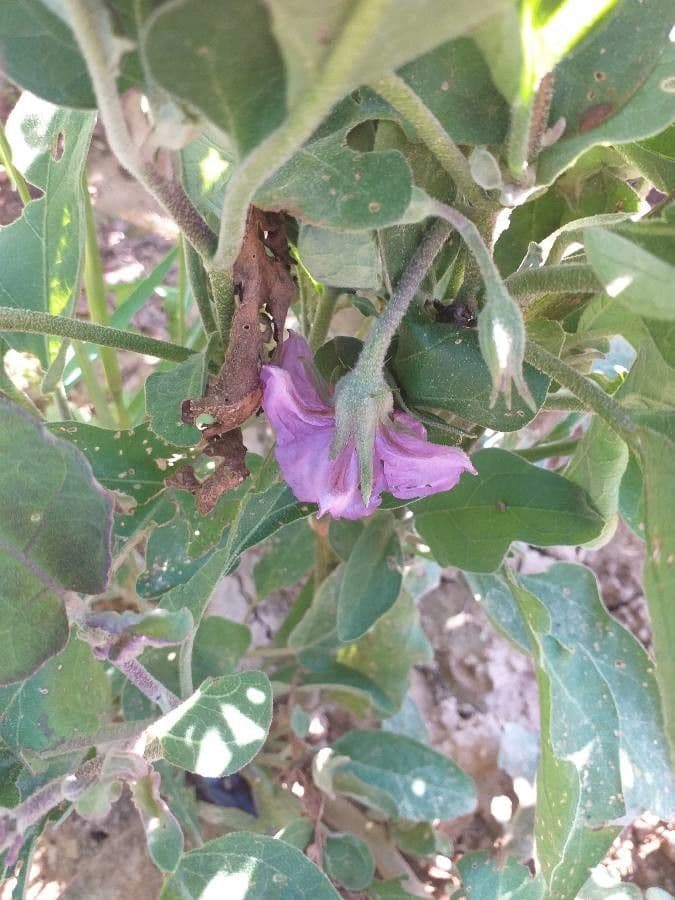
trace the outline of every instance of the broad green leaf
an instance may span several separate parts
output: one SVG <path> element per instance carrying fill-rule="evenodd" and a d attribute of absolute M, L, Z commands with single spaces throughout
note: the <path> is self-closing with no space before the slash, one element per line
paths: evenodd
<path fill-rule="evenodd" d="M 90 109 L 95 107 L 96 103 L 86 66 L 70 28 L 40 0 L 3 0 L 0 10 L 0 56 L 3 62 L 3 69 L 7 76 L 22 87 L 55 104 Z"/>
<path fill-rule="evenodd" d="M 639 463 L 634 455 L 630 454 L 627 466 L 622 479 L 619 491 L 619 511 L 622 518 L 635 534 L 643 540 L 645 540 L 643 478 Z"/>
<path fill-rule="evenodd" d="M 528 868 L 512 857 L 507 858 L 506 862 L 501 865 L 490 859 L 486 851 L 465 854 L 457 865 L 464 889 L 459 891 L 456 900 L 468 900 L 468 898 L 501 898 L 511 900 L 543 900 L 545 893 L 545 886 L 540 877 L 533 879 Z"/>
<path fill-rule="evenodd" d="M 194 683 L 200 684 L 207 678 L 230 674 L 236 667 L 249 648 L 251 641 L 251 631 L 246 625 L 217 616 L 208 616 L 203 619 L 197 630 L 193 650 L 192 666 Z"/>
<path fill-rule="evenodd" d="M 157 742 L 160 755 L 172 764 L 205 777 L 220 777 L 238 771 L 253 759 L 264 743 L 271 723 L 271 688 L 265 674 L 248 671 L 237 674 L 224 676 L 204 682 L 191 697 L 153 724 L 147 731 L 147 740 Z"/>
<path fill-rule="evenodd" d="M 565 470 L 565 477 L 586 491 L 593 505 L 605 520 L 605 526 L 599 538 L 593 540 L 591 547 L 599 547 L 608 542 L 614 534 L 618 523 L 619 494 L 622 478 L 628 462 L 629 452 L 627 446 L 621 437 L 602 420 L 594 416 L 590 426 L 575 449 L 574 453 Z"/>
<path fill-rule="evenodd" d="M 418 0 L 413 10 L 404 0 L 388 0 L 379 6 L 377 18 L 370 15 L 361 25 L 369 40 L 364 42 L 363 33 L 359 35 L 361 45 L 343 76 L 341 97 L 360 85 L 371 82 L 446 41 L 468 32 L 505 7 L 503 0 L 489 0 L 479 5 L 466 0 L 456 0 L 451 10 L 443 0 Z M 275 34 L 281 47 L 288 73 L 290 106 L 294 105 L 313 86 L 337 41 L 342 37 L 351 17 L 360 14 L 359 3 L 354 0 L 334 0 L 330 3 L 317 4 L 310 0 L 265 0 L 272 13 Z"/>
<path fill-rule="evenodd" d="M 385 881 L 375 880 L 370 887 L 368 893 L 369 900 L 406 900 L 415 896 L 404 889 L 402 883 L 402 879 L 389 879 Z"/>
<path fill-rule="evenodd" d="M 471 38 L 460 38 L 444 44 L 416 59 L 401 69 L 399 73 L 420 98 L 437 119 L 454 142 L 461 144 L 500 144 L 505 137 L 508 123 L 508 108 L 503 98 L 493 83 L 489 69 L 480 51 Z"/>
<path fill-rule="evenodd" d="M 397 118 L 389 106 L 367 92 L 359 103 L 350 97 L 342 102 L 302 148 L 257 191 L 255 201 L 258 206 L 271 210 L 285 209 L 305 223 L 327 228 L 349 231 L 369 230 L 400 221 L 408 208 L 412 197 L 412 179 L 410 169 L 402 154 L 394 150 L 357 152 L 347 144 L 347 135 L 361 123 L 377 118 Z"/>
<path fill-rule="evenodd" d="M 249 152 L 283 121 L 286 107 L 284 70 L 278 47 L 271 32 L 268 14 L 261 0 L 232 0 L 224 17 L 220 0 L 177 0 L 160 8 L 147 21 L 142 34 L 143 53 L 154 79 L 170 94 L 197 110 L 219 129 L 230 137 L 240 154 Z"/>
<path fill-rule="evenodd" d="M 187 399 L 201 397 L 205 385 L 207 374 L 206 358 L 204 354 L 195 354 L 168 371 L 153 372 L 145 382 L 146 411 L 152 431 L 160 438 L 179 447 L 191 447 L 198 443 L 201 437 L 199 428 L 184 423 L 182 419 L 182 402 Z"/>
<path fill-rule="evenodd" d="M 471 422 L 500 431 L 516 431 L 534 418 L 534 413 L 517 393 L 514 397 L 511 409 L 507 409 L 503 396 L 499 397 L 494 406 L 490 405 L 492 382 L 490 372 L 480 351 L 477 331 L 448 324 L 408 320 L 401 329 L 392 368 L 408 405 L 448 411 Z M 526 364 L 523 368 L 525 379 L 538 406 L 543 403 L 550 385 L 550 379 Z M 559 327 L 549 323 L 553 339 L 562 347 L 563 334 Z"/>
<path fill-rule="evenodd" d="M 400 706 L 409 687 L 409 673 L 413 666 L 433 660 L 433 651 L 419 621 L 419 614 L 414 602 L 404 588 L 398 599 L 390 610 L 380 617 L 372 628 L 355 643 L 339 649 L 337 660 L 363 673 L 382 689 L 396 707 Z"/>
<path fill-rule="evenodd" d="M 675 320 L 675 304 L 672 298 L 672 287 L 675 269 L 667 257 L 661 258 L 623 235 L 600 228 L 586 230 L 584 242 L 589 262 L 603 284 L 608 295 L 638 315 L 661 320 Z M 675 227 L 671 227 L 670 234 L 672 252 L 672 241 L 675 237 Z"/>
<path fill-rule="evenodd" d="M 162 872 L 174 872 L 183 853 L 184 843 L 183 835 L 180 825 L 167 804 L 159 794 L 160 778 L 159 773 L 154 772 L 134 782 L 132 789 L 133 800 L 141 818 L 145 830 L 149 856 Z"/>
<path fill-rule="evenodd" d="M 298 850 L 285 841 L 266 836 L 240 832 L 213 840 L 183 856 L 176 871 L 165 883 L 159 900 L 206 900 L 210 897 L 226 897 L 238 900 L 296 900 L 303 898 L 314 900 L 338 900 L 339 896 L 323 873 Z"/>
<path fill-rule="evenodd" d="M 327 874 L 334 881 L 351 891 L 363 891 L 372 881 L 375 870 L 375 864 L 368 844 L 354 835 L 346 833 L 327 836 L 324 847 L 323 864 Z"/>
<path fill-rule="evenodd" d="M 0 659 L 0 684 L 17 681 L 28 676 L 65 646 L 68 636 L 68 623 L 64 605 L 65 592 L 71 590 L 91 594 L 102 592 L 107 584 L 111 559 L 112 498 L 97 484 L 84 456 L 68 443 L 50 435 L 43 425 L 18 408 L 0 399 L 0 457 L 3 461 L 0 477 L 0 564 L 3 574 L 0 590 L 0 628 L 11 636 Z"/>
<path fill-rule="evenodd" d="M 268 540 L 267 551 L 260 561 L 254 566 L 253 575 L 258 598 L 262 599 L 271 593 L 292 585 L 308 571 L 314 563 L 315 549 L 314 535 L 305 521 L 301 519 L 281 528 Z"/>
<path fill-rule="evenodd" d="M 673 63 L 675 49 L 668 38 L 673 19 L 669 0 L 652 0 L 647 16 L 640 0 L 624 0 L 593 30 L 592 34 L 559 63 L 555 71 L 555 84 L 549 120 L 552 124 L 563 116 L 567 123 L 562 138 L 542 152 L 538 162 L 537 177 L 539 182 L 548 184 L 587 148 L 600 143 L 621 143 L 638 140 L 656 134 L 671 123 L 675 106 L 672 87 Z"/>
<path fill-rule="evenodd" d="M 208 220 L 213 227 L 217 227 L 222 210 L 224 191 L 231 172 L 234 154 L 223 147 L 210 135 L 202 134 L 181 150 L 182 181 L 187 192 L 197 207 Z"/>
<path fill-rule="evenodd" d="M 337 617 L 338 601 L 344 576 L 345 565 L 340 565 L 332 571 L 319 587 L 313 596 L 311 605 L 305 614 L 292 631 L 288 638 L 288 646 L 295 648 L 299 651 L 311 648 L 321 648 L 332 650 L 338 647 L 340 643 L 337 633 Z"/>
<path fill-rule="evenodd" d="M 395 604 L 401 590 L 403 557 L 393 518 L 391 514 L 377 516 L 365 526 L 350 555 L 344 570 L 337 606 L 337 634 L 340 641 L 346 642 L 354 641 L 361 637 Z"/>
<path fill-rule="evenodd" d="M 0 688 L 0 707 L 4 711 L 0 720 L 0 736 L 10 748 L 18 752 L 29 750 L 40 753 L 73 738 L 92 736 L 92 740 L 110 713 L 110 690 L 109 681 L 100 662 L 95 660 L 90 647 L 72 635 L 64 650 L 49 660 L 34 674 L 21 683 Z"/>
<path fill-rule="evenodd" d="M 476 801 L 476 792 L 472 781 L 449 759 L 426 746 L 406 737 L 389 732 L 353 730 L 345 734 L 332 745 L 335 753 L 349 759 L 336 765 L 333 781 L 336 790 L 354 797 L 389 818 L 401 818 L 413 821 L 455 818 L 473 811 Z"/>
<path fill-rule="evenodd" d="M 368 290 L 377 290 L 382 288 L 382 263 L 374 233 L 351 233 L 305 225 L 301 226 L 298 239 L 298 251 L 303 264 L 317 282 L 330 286 Z"/>
<path fill-rule="evenodd" d="M 356 543 L 364 528 L 364 524 L 359 520 L 335 519 L 330 519 L 328 537 L 332 549 L 342 561 L 346 561 L 349 557 Z"/>
<path fill-rule="evenodd" d="M 0 230 L 0 305 L 64 315 L 70 314 L 78 288 L 84 240 L 84 221 L 82 173 L 87 155 L 94 121 L 94 114 L 59 108 L 25 93 L 12 112 L 8 126 L 16 166 L 24 171 L 28 179 L 46 193 L 40 199 L 31 201 L 24 209 L 20 217 Z M 49 341 L 44 336 L 10 333 L 5 336 L 8 343 L 16 349 L 36 354 L 46 369 L 49 362 Z M 63 147 L 57 147 L 60 134 Z"/>
<path fill-rule="evenodd" d="M 362 672 L 338 662 L 334 662 L 328 653 L 318 650 L 312 658 L 306 650 L 302 657 L 302 663 L 306 670 L 300 676 L 297 668 L 293 667 L 274 674 L 274 682 L 275 692 L 288 693 L 291 689 L 296 692 L 313 691 L 317 689 L 330 691 L 332 697 L 351 710 L 356 708 L 359 713 L 364 713 L 364 701 L 372 707 L 377 717 L 384 718 L 391 716 L 396 712 L 396 707 L 379 686 Z"/>
<path fill-rule="evenodd" d="M 464 573 L 464 577 L 473 593 L 474 600 L 480 604 L 491 623 L 501 635 L 511 642 L 516 649 L 525 654 L 530 654 L 530 638 L 524 621 L 509 587 L 501 576 L 497 574 L 488 574 Z"/>
<path fill-rule="evenodd" d="M 541 546 L 584 543 L 598 536 L 603 526 L 603 519 L 591 506 L 585 491 L 561 476 L 533 465 L 515 455 L 500 449 L 480 450 L 471 457 L 478 472 L 477 476 L 463 475 L 458 486 L 451 491 L 426 498 L 413 504 L 416 528 L 440 565 L 454 565 L 473 572 L 491 572 L 498 567 L 512 541 L 519 540 Z"/>
<path fill-rule="evenodd" d="M 672 125 L 662 133 L 646 140 L 618 147 L 619 153 L 629 161 L 661 191 L 667 194 L 675 189 L 675 125 Z"/>

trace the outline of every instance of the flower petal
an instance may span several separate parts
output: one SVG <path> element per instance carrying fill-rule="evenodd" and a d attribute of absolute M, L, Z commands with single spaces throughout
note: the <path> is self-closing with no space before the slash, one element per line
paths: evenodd
<path fill-rule="evenodd" d="M 426 431 L 421 424 L 404 414 L 396 411 L 392 417 L 391 424 L 383 423 L 378 430 L 376 438 L 376 455 L 382 460 L 386 489 L 399 499 L 413 499 L 452 489 L 457 483 L 464 472 L 476 473 L 467 455 L 460 449 L 431 443 L 426 438 Z"/>

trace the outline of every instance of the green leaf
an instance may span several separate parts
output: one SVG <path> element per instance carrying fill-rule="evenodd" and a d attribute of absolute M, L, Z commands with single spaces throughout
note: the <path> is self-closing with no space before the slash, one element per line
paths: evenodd
<path fill-rule="evenodd" d="M 202 134 L 181 150 L 182 180 L 186 191 L 198 208 L 207 218 L 212 227 L 216 228 L 222 211 L 224 191 L 231 172 L 234 154 L 223 147 L 210 135 Z"/>
<path fill-rule="evenodd" d="M 444 44 L 403 67 L 399 73 L 434 115 L 455 143 L 472 145 L 499 144 L 504 140 L 508 124 L 508 107 L 492 80 L 489 69 L 483 56 L 473 40 L 469 38 L 460 38 Z"/>
<path fill-rule="evenodd" d="M 512 857 L 508 858 L 503 866 L 498 866 L 495 861 L 490 859 L 486 851 L 467 854 L 461 858 L 458 864 L 459 873 L 463 883 L 464 890 L 460 890 L 456 900 L 467 900 L 467 898 L 500 898 L 512 900 L 543 900 L 545 893 L 545 886 L 539 877 L 533 879 L 528 868 Z"/>
<path fill-rule="evenodd" d="M 502 449 L 479 450 L 471 459 L 478 472 L 477 476 L 463 475 L 458 486 L 451 491 L 426 498 L 413 504 L 416 528 L 440 565 L 454 565 L 473 572 L 490 572 L 498 568 L 512 540 L 520 540 L 540 546 L 584 543 L 598 536 L 603 526 L 603 519 L 592 507 L 584 491 L 561 476 L 535 466 Z"/>
<path fill-rule="evenodd" d="M 12 637 L 0 659 L 0 684 L 17 681 L 28 676 L 63 647 L 68 639 L 68 623 L 64 605 L 65 592 L 71 590 L 91 594 L 102 592 L 107 584 L 111 560 L 110 543 L 112 520 L 112 500 L 95 481 L 85 458 L 71 445 L 49 434 L 42 424 L 18 408 L 0 399 L 0 457 L 3 461 L 0 477 L 0 564 L 3 574 L 0 590 L 0 621 L 2 629 Z"/>
<path fill-rule="evenodd" d="M 320 228 L 310 225 L 304 225 L 300 228 L 298 240 L 298 251 L 303 263 L 315 281 L 330 286 L 367 290 L 379 290 L 382 286 L 382 264 L 374 233 L 352 233 Z"/>
<path fill-rule="evenodd" d="M 202 397 L 207 375 L 206 355 L 199 353 L 192 356 L 168 371 L 153 372 L 145 382 L 146 411 L 150 427 L 155 434 L 164 440 L 179 447 L 191 447 L 198 443 L 201 437 L 200 430 L 193 425 L 185 424 L 182 419 L 182 404 L 185 399 Z"/>
<path fill-rule="evenodd" d="M 589 262 L 603 284 L 608 295 L 637 314 L 661 320 L 675 320 L 675 305 L 672 301 L 672 286 L 675 270 L 668 258 L 661 258 L 623 235 L 600 228 L 586 230 L 584 242 Z M 675 228 L 669 228 L 671 253 L 672 241 L 675 237 Z"/>
<path fill-rule="evenodd" d="M 333 778 L 335 790 L 350 795 L 389 818 L 393 817 L 417 821 L 430 820 L 435 818 L 450 819 L 472 812 L 476 803 L 476 792 L 472 781 L 449 759 L 426 746 L 406 737 L 389 732 L 352 730 L 333 743 L 333 751 L 340 756 L 348 757 L 348 761 L 337 764 Z"/>
<path fill-rule="evenodd" d="M 356 707 L 360 712 L 364 711 L 364 700 L 372 707 L 377 717 L 385 718 L 394 714 L 396 708 L 390 699 L 377 684 L 361 672 L 346 665 L 333 661 L 327 653 L 319 651 L 311 659 L 307 650 L 302 657 L 303 664 L 307 670 L 299 677 L 298 669 L 294 666 L 282 672 L 276 672 L 274 676 L 275 685 L 284 685 L 297 692 L 319 689 L 330 691 L 332 697 L 352 711 L 355 705 L 354 700 L 358 701 Z"/>
<path fill-rule="evenodd" d="M 401 883 L 401 879 L 389 879 L 385 881 L 375 880 L 372 884 L 368 892 L 369 900 L 407 900 L 414 896 L 404 889 Z"/>
<path fill-rule="evenodd" d="M 329 528 L 328 537 L 331 548 L 342 561 L 346 561 L 349 557 L 356 543 L 364 528 L 364 524 L 359 520 L 335 519 L 331 519 L 329 523 Z"/>
<path fill-rule="evenodd" d="M 169 878 L 162 890 L 159 900 L 206 900 L 207 896 L 235 897 L 239 900 L 294 900 L 299 897 L 314 900 L 338 900 L 339 896 L 323 873 L 297 849 L 284 841 L 266 836 L 241 832 L 216 839 L 183 856 L 174 875 Z"/>
<path fill-rule="evenodd" d="M 132 787 L 132 796 L 145 830 L 149 856 L 162 872 L 174 872 L 183 853 L 184 841 L 180 825 L 167 804 L 162 798 L 159 791 L 160 783 L 159 773 L 154 772 L 135 781 Z"/>
<path fill-rule="evenodd" d="M 347 562 L 341 584 L 337 607 L 337 634 L 340 641 L 349 642 L 362 637 L 396 602 L 401 590 L 403 557 L 393 518 L 391 514 L 377 516 L 367 524 L 356 542 Z"/>
<path fill-rule="evenodd" d="M 619 510 L 622 518 L 635 534 L 643 540 L 645 540 L 643 478 L 639 463 L 634 455 L 630 454 L 627 466 L 622 479 L 619 491 Z"/>
<path fill-rule="evenodd" d="M 8 135 L 12 144 L 14 161 L 30 181 L 45 192 L 43 197 L 28 203 L 20 217 L 0 230 L 0 268 L 2 275 L 0 302 L 3 306 L 47 312 L 56 315 L 68 315 L 72 309 L 78 287 L 84 240 L 84 220 L 82 174 L 89 147 L 94 120 L 94 114 L 58 108 L 25 93 L 15 107 L 8 123 Z M 49 340 L 43 336 L 8 333 L 4 337 L 13 348 L 37 355 L 45 369 L 49 362 Z M 59 134 L 62 140 L 62 151 L 59 156 L 57 145 Z"/>
<path fill-rule="evenodd" d="M 396 352 L 392 365 L 394 374 L 409 405 L 449 411 L 471 422 L 500 431 L 516 431 L 533 419 L 535 414 L 516 392 L 510 411 L 501 396 L 490 406 L 492 383 L 490 372 L 480 351 L 477 331 L 448 324 L 408 320 L 400 330 Z M 526 381 L 538 408 L 543 403 L 550 385 L 550 379 L 525 363 L 523 369 Z M 553 339 L 562 347 L 563 332 L 558 326 L 548 323 Z"/>
<path fill-rule="evenodd" d="M 270 30 L 269 17 L 262 0 L 235 0 L 228 4 L 227 16 L 223 16 L 220 0 L 178 0 L 160 7 L 147 21 L 141 37 L 144 56 L 154 78 L 166 91 L 198 111 L 219 129 L 230 137 L 241 154 L 249 152 L 282 122 L 286 111 L 284 70 L 278 47 Z"/>
<path fill-rule="evenodd" d="M 353 59 L 343 81 L 342 95 L 359 86 L 373 81 L 448 40 L 470 31 L 505 6 L 502 0 L 490 0 L 478 6 L 466 0 L 456 0 L 451 10 L 443 0 L 418 0 L 413 11 L 404 0 L 389 0 L 381 5 L 378 19 L 368 24 L 370 38 L 360 55 Z M 305 91 L 310 90 L 328 59 L 334 45 L 342 35 L 350 17 L 359 7 L 353 0 L 335 0 L 329 4 L 316 4 L 310 0 L 266 0 L 273 16 L 274 30 L 282 50 L 289 76 L 289 98 L 291 106 L 300 100 Z"/>
<path fill-rule="evenodd" d="M 305 521 L 301 519 L 279 529 L 269 540 L 265 547 L 269 548 L 261 560 L 254 565 L 253 574 L 258 599 L 262 599 L 273 592 L 291 586 L 307 573 L 314 563 L 315 546 L 314 535 Z"/>
<path fill-rule="evenodd" d="M 599 538 L 593 540 L 591 547 L 602 546 L 609 541 L 615 532 L 618 522 L 619 494 L 622 478 L 628 462 L 629 452 L 624 440 L 602 420 L 594 416 L 590 426 L 575 449 L 574 453 L 565 470 L 565 477 L 586 491 L 594 507 L 605 518 L 605 526 Z"/>
<path fill-rule="evenodd" d="M 288 646 L 300 650 L 311 648 L 323 648 L 332 650 L 341 644 L 338 638 L 336 621 L 337 615 L 338 601 L 344 576 L 344 566 L 340 565 L 331 572 L 321 584 L 313 596 L 311 605 L 303 617 L 291 632 L 288 638 Z"/>
<path fill-rule="evenodd" d="M 57 746 L 67 740 L 92 735 L 92 740 L 110 713 L 110 685 L 102 665 L 94 659 L 91 649 L 73 635 L 63 650 L 43 665 L 35 674 L 18 684 L 0 688 L 0 707 L 4 711 L 0 720 L 0 736 L 10 748 L 18 752 L 30 750 L 38 753 Z"/>
<path fill-rule="evenodd" d="M 356 126 L 375 118 L 395 118 L 387 104 L 367 93 L 360 103 L 351 98 L 342 102 L 306 144 L 257 191 L 255 204 L 266 209 L 285 209 L 303 222 L 322 227 L 348 231 L 369 230 L 399 221 L 404 216 L 412 197 L 412 179 L 410 169 L 402 154 L 395 150 L 358 152 L 348 145 L 347 136 Z"/>
<path fill-rule="evenodd" d="M 489 574 L 463 573 L 466 579 L 475 599 L 482 607 L 491 623 L 501 635 L 511 642 L 514 647 L 524 654 L 530 654 L 530 640 L 528 630 L 510 589 L 502 577 L 496 574 Z"/>
<path fill-rule="evenodd" d="M 3 61 L 3 69 L 7 76 L 22 87 L 55 104 L 63 106 L 93 109 L 96 103 L 86 66 L 70 28 L 40 0 L 4 0 L 0 9 L 0 56 Z"/>
<path fill-rule="evenodd" d="M 672 125 L 662 133 L 646 140 L 629 144 L 621 145 L 618 149 L 619 153 L 631 163 L 659 190 L 667 194 L 675 189 L 675 125 Z"/>
<path fill-rule="evenodd" d="M 230 674 L 236 667 L 249 648 L 251 641 L 251 631 L 246 625 L 217 616 L 208 616 L 203 619 L 197 630 L 193 650 L 192 667 L 194 683 L 201 684 L 206 678 Z"/>
<path fill-rule="evenodd" d="M 420 624 L 418 610 L 413 600 L 404 588 L 398 599 L 390 610 L 381 616 L 372 628 L 355 643 L 340 649 L 337 656 L 338 661 L 364 674 L 386 694 L 396 708 L 400 706 L 409 687 L 409 673 L 413 666 L 433 660 L 433 652 L 425 633 Z"/>
<path fill-rule="evenodd" d="M 206 681 L 193 695 L 150 727 L 147 732 L 149 740 L 158 742 L 158 749 L 164 759 L 176 766 L 206 777 L 220 777 L 238 771 L 251 761 L 263 745 L 271 723 L 272 707 L 271 688 L 265 674 L 248 671 Z"/>
<path fill-rule="evenodd" d="M 367 844 L 361 839 L 351 834 L 328 835 L 324 847 L 323 864 L 327 874 L 334 881 L 351 891 L 360 891 L 366 889 L 373 879 L 375 868 L 373 856 Z"/>
<path fill-rule="evenodd" d="M 657 133 L 670 124 L 673 117 L 672 68 L 675 49 L 669 39 L 672 18 L 669 0 L 654 0 L 647 17 L 639 0 L 622 0 L 585 40 L 558 64 L 555 71 L 555 85 L 549 119 L 552 124 L 564 116 L 566 125 L 562 138 L 540 154 L 537 170 L 537 182 L 548 184 L 587 148 L 600 143 L 622 143 L 648 137 Z"/>

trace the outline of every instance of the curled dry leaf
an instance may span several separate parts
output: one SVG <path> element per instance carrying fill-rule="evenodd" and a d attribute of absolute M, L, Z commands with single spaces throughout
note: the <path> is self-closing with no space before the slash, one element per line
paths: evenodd
<path fill-rule="evenodd" d="M 214 420 L 204 430 L 200 449 L 207 455 L 220 458 L 221 462 L 212 474 L 200 482 L 190 467 L 180 469 L 180 486 L 194 493 L 198 510 L 204 515 L 213 509 L 221 495 L 242 483 L 249 474 L 245 464 L 245 448 L 240 427 L 260 406 L 262 395 L 259 374 L 270 330 L 276 343 L 275 354 L 280 350 L 287 310 L 296 288 L 290 272 L 290 263 L 283 219 L 279 214 L 266 213 L 251 206 L 243 246 L 234 267 L 235 305 L 226 359 L 218 375 L 210 378 L 203 398 L 184 400 L 182 411 L 183 421 L 192 425 L 200 415 L 209 415 Z"/>

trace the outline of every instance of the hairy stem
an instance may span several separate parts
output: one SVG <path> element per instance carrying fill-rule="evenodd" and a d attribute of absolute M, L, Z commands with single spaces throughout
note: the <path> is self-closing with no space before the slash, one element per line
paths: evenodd
<path fill-rule="evenodd" d="M 225 269 L 211 269 L 208 273 L 208 277 L 215 308 L 217 327 L 221 336 L 223 348 L 226 356 L 229 343 L 230 332 L 235 309 L 234 283 L 231 270 Z"/>
<path fill-rule="evenodd" d="M 301 98 L 294 105 L 283 124 L 271 134 L 236 167 L 226 187 L 217 249 L 212 264 L 215 269 L 231 271 L 244 239 L 247 212 L 259 187 L 278 170 L 309 137 L 333 107 L 351 87 L 357 87 L 356 66 L 370 45 L 373 33 L 382 17 L 388 12 L 389 0 L 359 0 L 330 53 L 320 74 Z"/>
<path fill-rule="evenodd" d="M 64 0 L 70 24 L 87 65 L 96 97 L 100 115 L 103 122 L 111 149 L 124 168 L 140 182 L 174 220 L 187 238 L 203 256 L 209 256 L 214 250 L 215 236 L 180 184 L 169 182 L 142 162 L 127 127 L 116 86 L 117 69 L 119 60 L 109 13 L 102 0 Z"/>
<path fill-rule="evenodd" d="M 531 462 L 535 462 L 546 459 L 559 456 L 568 456 L 572 454 L 576 448 L 580 440 L 579 438 L 570 438 L 540 444 L 529 448 L 521 449 L 514 451 L 521 457 Z"/>
<path fill-rule="evenodd" d="M 634 431 L 636 427 L 629 413 L 594 382 L 581 375 L 566 363 L 533 341 L 528 340 L 525 349 L 525 359 L 533 366 L 557 381 L 560 385 L 568 390 L 589 409 L 593 411 L 621 436 L 625 437 L 627 433 Z"/>
<path fill-rule="evenodd" d="M 372 86 L 386 101 L 413 124 L 418 134 L 452 179 L 458 190 L 470 202 L 478 205 L 485 202 L 485 196 L 473 179 L 467 159 L 447 133 L 437 118 L 403 79 L 395 75 L 391 75 L 386 78 L 380 79 Z"/>
<path fill-rule="evenodd" d="M 32 200 L 28 185 L 23 175 L 14 165 L 12 159 L 12 151 L 6 136 L 4 128 L 0 121 L 0 163 L 4 168 L 10 180 L 14 185 L 24 206 Z"/>
<path fill-rule="evenodd" d="M 106 301 L 102 262 L 98 245 L 95 219 L 85 172 L 82 181 L 82 191 L 84 199 L 85 217 L 85 250 L 84 285 L 90 317 L 95 323 L 108 326 L 109 317 Z M 101 358 L 109 390 L 116 410 L 118 422 L 121 428 L 129 428 L 129 417 L 124 404 L 121 372 L 115 349 L 105 346 L 101 351 Z"/>
<path fill-rule="evenodd" d="M 410 304 L 420 287 L 429 269 L 451 232 L 451 225 L 444 221 L 439 221 L 431 226 L 418 246 L 383 312 L 373 325 L 364 344 L 356 368 L 365 374 L 380 378 L 389 346 L 408 309 Z"/>
<path fill-rule="evenodd" d="M 547 397 L 543 404 L 543 408 L 549 410 L 558 410 L 570 412 L 588 412 L 588 406 L 573 395 L 568 393 L 555 393 Z"/>
<path fill-rule="evenodd" d="M 134 657 L 123 661 L 109 660 L 143 695 L 159 706 L 163 713 L 166 713 L 180 704 L 180 699 L 157 679 Z"/>
<path fill-rule="evenodd" d="M 513 297 L 522 297 L 542 295 L 552 293 L 592 293 L 602 290 L 602 286 L 590 266 L 583 264 L 570 263 L 561 265 L 537 267 L 514 273 L 505 280 L 506 285 Z"/>
<path fill-rule="evenodd" d="M 337 290 L 332 288 L 325 288 L 324 293 L 320 296 L 315 312 L 310 330 L 308 343 L 313 352 L 319 349 L 325 341 L 327 336 L 335 309 L 339 294 Z"/>
<path fill-rule="evenodd" d="M 188 281 L 201 318 L 205 333 L 209 335 L 216 332 L 217 328 L 213 313 L 207 279 L 201 257 L 190 243 L 186 241 L 184 245 L 185 264 Z"/>
<path fill-rule="evenodd" d="M 507 165 L 514 178 L 520 179 L 523 175 L 527 166 L 532 122 L 532 104 L 518 98 L 512 105 L 507 145 Z"/>
<path fill-rule="evenodd" d="M 63 316 L 58 316 L 36 311 L 6 307 L 0 307 L 0 331 L 6 331 L 41 334 L 66 337 L 74 341 L 89 342 L 177 362 L 182 362 L 195 352 L 189 348 L 160 340 L 153 339 L 137 333 L 114 328 Z"/>

